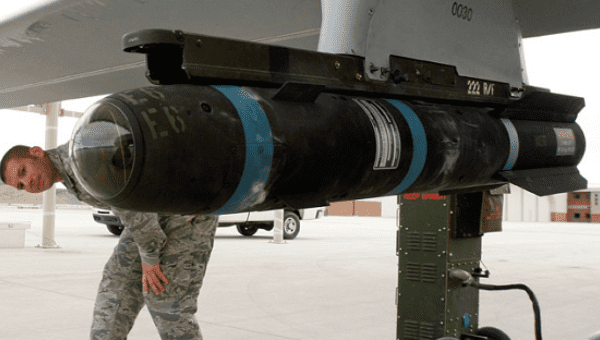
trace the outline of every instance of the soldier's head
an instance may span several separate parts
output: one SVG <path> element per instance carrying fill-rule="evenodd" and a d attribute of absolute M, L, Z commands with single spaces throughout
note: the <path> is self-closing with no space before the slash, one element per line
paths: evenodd
<path fill-rule="evenodd" d="M 56 168 L 44 150 L 39 147 L 30 147 L 18 145 L 11 148 L 4 156 L 0 162 L 0 177 L 3 182 L 19 190 L 24 190 L 30 193 L 39 193 L 48 189 L 56 182 L 62 180 Z"/>

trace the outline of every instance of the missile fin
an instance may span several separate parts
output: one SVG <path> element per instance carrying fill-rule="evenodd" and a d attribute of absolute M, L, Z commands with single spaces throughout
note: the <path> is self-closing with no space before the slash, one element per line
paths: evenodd
<path fill-rule="evenodd" d="M 500 113 L 500 118 L 541 121 L 560 122 L 574 122 L 579 112 L 584 108 L 585 104 L 584 98 L 534 90 L 528 93 L 521 99 L 516 101 Z"/>
<path fill-rule="evenodd" d="M 445 195 L 462 194 L 478 192 L 489 192 L 494 195 L 505 194 L 510 194 L 510 189 L 507 183 L 496 183 L 495 184 L 480 186 L 476 186 L 457 189 L 447 190 L 443 190 L 439 191 L 439 195 Z"/>
<path fill-rule="evenodd" d="M 539 196 L 543 196 L 574 191 L 587 188 L 587 180 L 581 176 L 577 168 L 573 167 L 538 168 L 539 169 L 501 171 L 497 173 L 500 178 L 518 186 Z"/>

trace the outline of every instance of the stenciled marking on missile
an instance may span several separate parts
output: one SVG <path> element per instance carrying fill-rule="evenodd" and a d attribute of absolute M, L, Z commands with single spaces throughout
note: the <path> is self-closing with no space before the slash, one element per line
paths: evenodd
<path fill-rule="evenodd" d="M 408 106 L 399 100 L 389 99 L 385 99 L 399 111 L 407 122 L 411 133 L 413 145 L 413 154 L 409 169 L 406 175 L 399 185 L 387 195 L 395 195 L 401 193 L 413 184 L 421 173 L 425 164 L 427 153 L 427 141 L 424 126 L 414 111 Z"/>
<path fill-rule="evenodd" d="M 375 161 L 373 166 L 373 170 L 396 169 L 399 165 L 401 149 L 401 141 L 398 127 L 395 121 L 389 112 L 380 104 L 373 100 L 365 99 L 355 99 L 352 100 L 359 105 L 368 116 L 373 127 L 376 141 L 376 148 Z"/>
<path fill-rule="evenodd" d="M 266 197 L 264 188 L 271 170 L 274 149 L 272 132 L 265 112 L 258 102 L 239 86 L 212 86 L 226 96 L 235 107 L 242 123 L 245 137 L 246 154 L 243 174 L 236 190 L 229 200 L 213 214 L 223 214 L 236 212 L 263 201 Z"/>
<path fill-rule="evenodd" d="M 178 115 L 179 111 L 174 107 L 172 106 L 168 107 L 163 105 L 162 109 L 167 117 L 171 126 L 176 133 L 178 133 L 185 132 L 186 128 L 184 120 Z M 177 122 L 179 123 L 180 127 L 177 127 L 176 121 Z"/>
<path fill-rule="evenodd" d="M 571 156 L 575 155 L 576 151 L 576 141 L 574 133 L 572 129 L 568 128 L 553 128 L 557 139 L 557 149 L 556 156 Z"/>
<path fill-rule="evenodd" d="M 135 106 L 147 104 L 149 100 L 148 97 L 159 100 L 164 100 L 165 98 L 164 94 L 160 92 L 149 89 L 143 88 L 139 88 L 141 89 L 136 89 L 128 91 L 121 92 L 116 94 L 115 96 L 120 98 L 130 104 Z"/>
<path fill-rule="evenodd" d="M 505 127 L 509 136 L 510 143 L 510 147 L 509 156 L 507 160 L 503 169 L 504 171 L 511 170 L 514 166 L 517 160 L 519 151 L 519 143 L 518 134 L 516 129 L 512 122 L 508 119 L 505 118 L 501 120 Z"/>
<path fill-rule="evenodd" d="M 172 106 L 168 107 L 163 105 L 160 112 L 162 112 L 167 118 L 170 124 L 169 124 L 175 133 L 181 133 L 186 131 L 186 126 L 184 121 L 178 114 L 177 116 L 178 110 Z M 165 130 L 161 131 L 157 131 L 156 128 L 158 124 L 155 120 L 151 119 L 150 115 L 158 114 L 159 110 L 155 108 L 150 108 L 146 111 L 142 111 L 141 114 L 149 128 L 153 138 L 155 140 L 159 137 L 163 138 L 169 136 L 169 132 Z"/>
<path fill-rule="evenodd" d="M 156 122 L 152 120 L 148 117 L 148 113 L 144 111 L 142 111 L 141 114 L 149 128 L 153 138 L 155 141 L 158 137 L 157 132 L 156 133 L 155 127 L 157 124 Z M 155 113 L 157 111 L 154 109 L 149 109 L 148 111 L 151 113 L 153 113 L 149 111 L 154 110 Z"/>

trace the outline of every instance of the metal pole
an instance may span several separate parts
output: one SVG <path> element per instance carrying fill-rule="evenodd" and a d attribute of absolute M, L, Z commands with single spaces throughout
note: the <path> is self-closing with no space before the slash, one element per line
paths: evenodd
<path fill-rule="evenodd" d="M 283 236 L 284 236 L 284 232 L 283 230 L 285 221 L 284 220 L 284 209 L 274 210 L 274 226 L 273 230 L 274 234 L 273 236 L 273 240 L 269 242 L 276 244 L 282 244 L 286 243 Z"/>
<path fill-rule="evenodd" d="M 55 213 L 56 191 L 56 185 L 54 185 L 43 193 L 43 204 L 44 208 L 42 244 L 37 246 L 39 248 L 59 248 L 55 241 Z M 44 105 L 46 117 L 45 150 L 51 149 L 57 147 L 57 139 L 58 117 L 61 107 L 61 102 L 55 102 Z"/>
<path fill-rule="evenodd" d="M 509 193 L 507 196 L 506 194 L 503 204 L 503 213 L 502 220 L 504 221 L 508 221 L 509 219 L 509 200 L 512 201 L 511 198 L 512 197 Z M 511 193 L 513 189 L 512 184 L 509 184 L 511 191 Z"/>
<path fill-rule="evenodd" d="M 536 216 L 535 214 L 536 218 L 535 221 L 538 222 L 539 222 L 540 209 L 539 204 L 539 196 L 536 195 L 535 197 L 536 199 Z"/>
<path fill-rule="evenodd" d="M 525 221 L 525 193 L 524 195 L 525 190 L 521 188 L 520 187 L 521 195 L 521 216 L 520 221 L 523 222 Z"/>

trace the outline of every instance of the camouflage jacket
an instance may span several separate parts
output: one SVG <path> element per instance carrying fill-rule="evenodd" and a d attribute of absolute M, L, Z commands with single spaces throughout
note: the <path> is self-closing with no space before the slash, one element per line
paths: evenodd
<path fill-rule="evenodd" d="M 67 187 L 68 191 L 77 197 L 77 199 L 92 206 L 110 209 L 120 218 L 122 223 L 131 233 L 138 247 L 142 260 L 145 264 L 152 265 L 159 264 L 160 251 L 168 239 L 162 229 L 168 225 L 175 223 L 182 224 L 187 222 L 196 217 L 195 215 L 186 215 L 160 214 L 153 212 L 138 212 L 112 207 L 96 199 L 82 187 L 75 177 L 72 169 L 73 165 L 68 152 L 68 143 L 46 151 L 48 155 L 63 179 L 63 184 Z"/>

